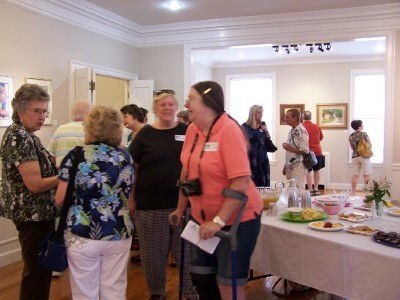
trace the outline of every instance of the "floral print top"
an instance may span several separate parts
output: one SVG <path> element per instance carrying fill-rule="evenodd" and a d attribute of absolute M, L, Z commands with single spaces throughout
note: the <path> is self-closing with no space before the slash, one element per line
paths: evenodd
<path fill-rule="evenodd" d="M 57 211 L 54 199 L 55 189 L 40 193 L 32 193 L 25 185 L 18 168 L 22 164 L 29 161 L 39 161 L 41 176 L 45 178 L 57 175 L 56 169 L 51 162 L 50 155 L 42 145 L 39 138 L 34 134 L 27 131 L 21 124 L 13 123 L 7 129 L 4 134 L 0 152 L 2 163 L 2 178 L 0 194 L 0 216 L 17 221 L 48 221 L 57 218 Z"/>
<path fill-rule="evenodd" d="M 309 136 L 307 131 L 304 126 L 300 124 L 294 128 L 292 128 L 288 134 L 287 143 L 291 146 L 305 152 L 309 153 Z M 303 159 L 303 155 L 295 153 L 290 151 L 286 151 L 286 157 L 285 166 L 291 170 L 296 168 L 302 164 Z"/>
<path fill-rule="evenodd" d="M 353 151 L 352 154 L 352 158 L 354 158 L 360 156 L 360 155 L 357 150 L 359 142 L 360 142 L 361 138 L 362 138 L 369 143 L 371 143 L 368 135 L 366 132 L 356 131 L 350 134 L 349 139 L 350 146 Z"/>
<path fill-rule="evenodd" d="M 134 174 L 132 158 L 126 151 L 119 148 L 115 148 L 103 143 L 86 145 L 83 149 L 85 160 L 84 162 L 79 163 L 77 173 L 75 179 L 75 185 L 74 202 L 69 211 L 67 219 L 67 226 L 73 234 L 89 239 L 106 241 L 126 239 L 132 235 L 133 227 L 129 214 L 128 199 L 132 189 Z M 63 181 L 68 181 L 70 175 L 69 171 L 72 166 L 73 154 L 73 150 L 66 155 L 61 163 L 59 173 L 59 179 Z"/>

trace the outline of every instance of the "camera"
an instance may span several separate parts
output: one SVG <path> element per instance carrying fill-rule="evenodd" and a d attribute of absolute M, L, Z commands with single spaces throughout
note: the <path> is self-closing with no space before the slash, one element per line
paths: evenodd
<path fill-rule="evenodd" d="M 180 182 L 180 188 L 182 189 L 182 193 L 187 197 L 192 196 L 198 196 L 202 194 L 200 179 L 198 178 L 194 178 L 196 179 L 190 179 Z"/>

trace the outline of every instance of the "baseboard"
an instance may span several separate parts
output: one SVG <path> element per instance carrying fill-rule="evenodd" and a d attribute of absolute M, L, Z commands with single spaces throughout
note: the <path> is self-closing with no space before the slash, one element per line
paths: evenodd
<path fill-rule="evenodd" d="M 0 267 L 2 267 L 13 263 L 18 261 L 22 260 L 21 251 L 20 249 L 16 249 L 11 251 L 1 253 L 0 256 Z"/>

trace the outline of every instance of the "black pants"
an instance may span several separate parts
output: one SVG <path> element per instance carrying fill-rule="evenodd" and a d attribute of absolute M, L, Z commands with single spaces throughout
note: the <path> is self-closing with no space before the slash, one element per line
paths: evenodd
<path fill-rule="evenodd" d="M 42 221 L 38 222 L 28 221 L 13 221 L 18 231 L 18 236 L 21 246 L 22 257 L 24 262 L 20 291 L 20 300 L 45 300 L 49 299 L 50 286 L 52 275 L 52 271 L 38 267 L 39 244 L 55 229 L 55 220 L 50 221 Z"/>

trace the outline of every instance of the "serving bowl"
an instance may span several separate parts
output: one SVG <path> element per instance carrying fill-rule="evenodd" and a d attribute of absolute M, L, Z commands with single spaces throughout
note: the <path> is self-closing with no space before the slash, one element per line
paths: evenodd
<path fill-rule="evenodd" d="M 335 202 L 326 202 L 322 204 L 322 206 L 323 210 L 330 215 L 334 215 L 338 213 L 341 207 L 339 203 Z"/>

